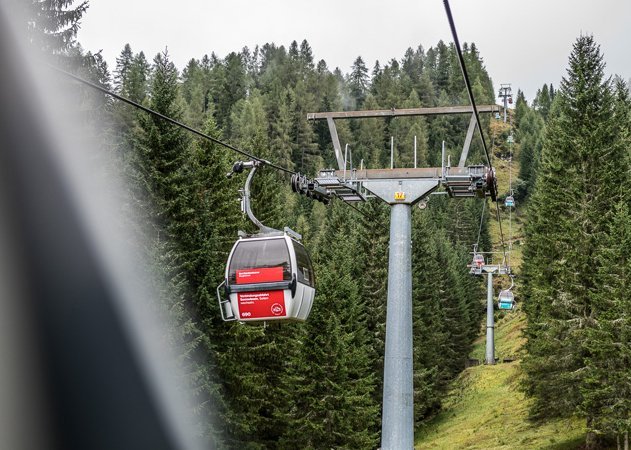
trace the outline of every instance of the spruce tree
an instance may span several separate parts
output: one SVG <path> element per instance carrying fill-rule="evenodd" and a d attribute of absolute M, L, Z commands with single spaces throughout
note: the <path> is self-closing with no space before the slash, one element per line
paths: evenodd
<path fill-rule="evenodd" d="M 631 215 L 627 202 L 620 202 L 616 208 L 616 212 L 604 242 L 597 255 L 599 288 L 592 293 L 594 304 L 598 304 L 598 310 L 593 315 L 593 322 L 587 331 L 586 347 L 590 353 L 590 357 L 586 364 L 585 382 L 582 388 L 583 399 L 581 409 L 593 417 L 589 430 L 599 434 L 623 436 L 631 431 L 631 380 L 628 373 L 631 362 L 631 290 L 628 284 L 631 267 Z"/>
<path fill-rule="evenodd" d="M 204 177 L 212 172 L 213 165 L 204 165 L 203 148 L 193 145 L 183 130 L 151 116 L 139 115 L 137 126 L 133 127 L 132 140 L 134 147 L 130 175 L 135 194 L 134 203 L 150 229 L 148 254 L 154 257 L 156 273 L 165 276 L 167 289 L 160 298 L 162 308 L 176 315 L 176 324 L 167 330 L 183 348 L 183 362 L 196 406 L 195 412 L 199 433 L 205 435 L 213 445 L 219 445 L 221 438 L 217 421 L 222 409 L 222 402 L 213 352 L 213 318 L 219 311 L 207 311 L 208 305 L 214 305 L 214 297 L 209 296 L 216 285 L 216 277 L 211 277 L 212 288 L 206 284 L 209 270 L 218 270 L 217 266 L 212 267 L 212 261 L 217 255 L 211 251 L 220 246 L 210 239 L 224 234 L 208 235 L 209 218 L 206 205 L 209 180 Z M 155 56 L 149 95 L 149 108 L 180 121 L 183 114 L 179 92 L 177 71 L 166 52 Z M 225 166 L 219 172 L 225 174 Z"/>
<path fill-rule="evenodd" d="M 370 343 L 365 326 L 367 309 L 364 300 L 360 294 L 359 280 L 355 277 L 357 262 L 355 254 L 358 227 L 349 219 L 350 209 L 336 201 L 329 209 L 327 221 L 320 236 L 314 257 L 318 276 L 316 301 L 305 329 L 302 363 L 292 365 L 292 376 L 298 381 L 293 386 L 296 396 L 296 408 L 289 417 L 289 427 L 283 442 L 283 448 L 375 448 L 378 443 L 378 415 L 379 407 L 373 398 L 377 375 L 372 370 Z"/>
<path fill-rule="evenodd" d="M 361 119 L 357 121 L 357 129 L 355 134 L 354 153 L 354 157 L 360 160 L 364 159 L 364 166 L 370 168 L 380 168 L 385 166 L 385 144 L 384 140 L 385 128 L 385 122 L 379 118 L 369 118 L 367 119 Z M 374 97 L 369 93 L 365 103 L 365 107 L 371 109 L 378 109 L 378 105 Z"/>
<path fill-rule="evenodd" d="M 574 45 L 566 77 L 562 81 L 551 110 L 531 205 L 530 218 L 526 228 L 527 242 L 524 258 L 525 308 L 529 320 L 526 330 L 528 354 L 524 361 L 526 390 L 534 399 L 532 414 L 538 418 L 575 414 L 583 402 L 582 389 L 585 385 L 587 373 L 584 369 L 593 356 L 588 337 L 595 316 L 602 305 L 591 295 L 599 286 L 597 276 L 599 265 L 596 256 L 611 222 L 614 206 L 620 201 L 627 170 L 626 142 L 620 139 L 620 128 L 614 119 L 615 103 L 610 81 L 604 77 L 604 65 L 600 51 L 592 36 L 580 36 Z M 596 418 L 597 411 L 583 409 L 589 428 Z M 587 447 L 592 449 L 595 443 L 593 434 L 588 434 Z"/>
<path fill-rule="evenodd" d="M 126 44 L 119 57 L 116 58 L 116 67 L 114 71 L 114 85 L 118 93 L 122 93 L 122 89 L 124 81 L 128 78 L 133 58 L 132 50 L 130 45 Z"/>
<path fill-rule="evenodd" d="M 307 121 L 307 113 L 314 111 L 316 106 L 315 96 L 309 92 L 306 83 L 302 80 L 297 82 L 290 95 L 290 112 L 292 124 L 292 131 L 291 135 L 293 143 L 293 162 L 298 171 L 313 176 L 322 166 L 322 159 L 316 142 L 315 135 L 312 123 Z"/>
<path fill-rule="evenodd" d="M 88 8 L 88 1 L 82 1 L 75 5 L 76 0 L 54 0 L 50 1 L 28 0 L 24 3 L 25 15 L 28 21 L 25 25 L 31 45 L 37 49 L 50 54 L 59 55 L 70 49 L 75 43 L 75 38 L 79 28 L 81 18 Z"/>
<path fill-rule="evenodd" d="M 358 56 L 353 64 L 351 73 L 349 74 L 348 81 L 351 96 L 355 101 L 354 109 L 361 109 L 362 105 L 363 105 L 368 88 L 369 79 L 368 74 L 368 70 L 361 56 Z"/>
<path fill-rule="evenodd" d="M 265 448 L 276 448 L 287 427 L 283 411 L 290 410 L 294 407 L 293 387 L 289 381 L 288 369 L 293 361 L 302 361 L 298 336 L 302 332 L 299 324 L 255 324 L 246 326 L 236 323 L 224 324 L 219 359 L 227 406 L 224 417 L 227 428 L 227 442 L 230 447 Z M 263 101 L 259 92 L 254 90 L 248 99 L 239 101 L 233 106 L 231 119 L 234 145 L 252 150 L 257 156 L 267 159 L 271 159 Z M 270 168 L 264 166 L 259 168 L 252 184 L 251 196 L 252 212 L 263 224 L 281 230 L 287 222 L 290 211 L 285 206 L 287 191 L 278 174 Z M 249 232 L 257 232 L 252 223 L 245 223 L 245 229 Z M 242 174 L 238 179 L 244 184 L 246 174 Z"/>
<path fill-rule="evenodd" d="M 361 208 L 363 214 L 357 218 L 362 225 L 359 231 L 357 254 L 364 255 L 363 259 L 365 263 L 357 266 L 358 270 L 356 276 L 360 284 L 361 293 L 366 309 L 366 320 L 365 327 L 368 334 L 372 372 L 376 377 L 376 387 L 373 393 L 373 399 L 378 404 L 382 403 L 384 362 L 386 309 L 387 301 L 389 218 L 390 208 L 380 202 L 373 201 Z"/>
<path fill-rule="evenodd" d="M 536 181 L 543 139 L 544 122 L 540 114 L 536 110 L 526 107 L 526 111 L 520 119 L 520 124 L 516 133 L 519 146 L 519 156 L 520 168 L 518 178 L 524 182 L 523 188 L 516 190 L 517 201 L 527 198 L 531 193 Z"/>

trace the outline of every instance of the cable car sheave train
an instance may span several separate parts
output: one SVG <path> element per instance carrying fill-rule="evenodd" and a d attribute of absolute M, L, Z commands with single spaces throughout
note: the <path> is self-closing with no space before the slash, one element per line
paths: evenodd
<path fill-rule="evenodd" d="M 245 168 L 251 169 L 242 194 L 242 209 L 259 228 L 260 233 L 250 236 L 240 231 L 240 237 L 231 250 L 226 267 L 225 279 L 217 289 L 217 293 L 223 320 L 247 322 L 254 321 L 286 320 L 290 319 L 302 321 L 306 320 L 311 310 L 315 294 L 315 278 L 312 263 L 306 250 L 300 242 L 301 236 L 288 228 L 281 231 L 264 226 L 253 216 L 249 203 L 249 187 L 253 176 L 259 164 L 255 161 L 244 163 L 236 163 L 232 171 L 238 173 Z"/>

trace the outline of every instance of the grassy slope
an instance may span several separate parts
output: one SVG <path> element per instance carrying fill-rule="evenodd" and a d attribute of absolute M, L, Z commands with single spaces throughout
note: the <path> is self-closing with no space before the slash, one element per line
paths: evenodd
<path fill-rule="evenodd" d="M 512 363 L 490 366 L 480 366 L 467 369 L 456 379 L 439 415 L 416 433 L 416 449 L 575 449 L 581 447 L 585 437 L 584 420 L 578 419 L 549 421 L 544 424 L 534 424 L 528 421 L 528 401 L 518 389 L 520 375 L 519 360 Z M 519 308 L 519 284 L 515 290 L 517 310 L 510 313 L 496 312 L 496 356 L 500 358 L 520 359 L 524 340 L 521 332 L 527 319 Z M 523 226 L 523 213 L 517 208 L 512 217 L 512 249 L 510 259 L 512 270 L 518 275 L 522 260 Z M 500 196 L 508 191 L 509 181 L 508 162 L 497 158 L 493 162 L 496 167 Z M 495 204 L 489 203 L 493 215 L 488 227 L 497 252 L 501 249 L 499 225 L 495 215 Z M 470 357 L 484 360 L 485 344 L 484 327 L 476 341 Z M 500 205 L 500 212 L 504 237 L 508 242 L 510 233 L 507 210 Z M 496 294 L 500 288 L 508 288 L 509 280 L 496 278 L 494 285 Z M 494 132 L 498 135 L 506 130 L 504 125 L 496 122 Z M 518 172 L 519 168 L 515 158 L 512 165 L 513 179 Z"/>
<path fill-rule="evenodd" d="M 555 450 L 580 448 L 585 438 L 585 425 L 582 419 L 548 421 L 542 425 L 528 422 L 528 401 L 519 390 L 520 362 L 516 362 L 487 366 L 479 366 L 466 369 L 454 382 L 440 414 L 416 433 L 416 449 L 546 449 Z M 499 358 L 518 358 L 523 340 L 520 334 L 526 319 L 523 313 L 517 311 L 506 315 L 498 321 L 496 328 L 496 353 Z M 483 359 L 485 342 L 483 337 L 476 341 L 472 357 Z"/>
<path fill-rule="evenodd" d="M 543 424 L 532 424 L 527 419 L 528 402 L 518 390 L 519 370 L 519 361 L 507 364 L 500 364 L 493 366 L 480 366 L 466 369 L 455 382 L 442 411 L 437 417 L 421 430 L 417 430 L 416 449 L 563 449 L 575 449 L 581 446 L 585 438 L 585 430 L 584 421 L 580 419 L 549 421 Z"/>

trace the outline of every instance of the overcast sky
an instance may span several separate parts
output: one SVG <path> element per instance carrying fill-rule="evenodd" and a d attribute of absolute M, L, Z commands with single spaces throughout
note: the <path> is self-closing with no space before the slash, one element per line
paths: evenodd
<path fill-rule="evenodd" d="M 401 59 L 408 47 L 416 48 L 420 43 L 427 49 L 442 39 L 448 43 L 452 40 L 442 0 L 313 0 L 308 2 L 284 0 L 223 0 L 170 0 L 90 0 L 90 6 L 83 19 L 78 41 L 89 51 L 102 51 L 111 68 L 126 43 L 130 44 L 134 53 L 143 50 L 149 59 L 166 47 L 178 68 L 182 69 L 191 58 L 199 58 L 214 51 L 220 58 L 247 45 L 251 48 L 270 42 L 287 46 L 294 40 L 301 42 L 304 38 L 310 43 L 316 60 L 324 59 L 332 71 L 336 66 L 347 74 L 355 58 L 361 55 L 370 70 L 378 59 L 382 65 L 393 58 Z M 631 78 L 631 0 L 451 0 L 451 6 L 461 42 L 475 42 L 497 90 L 500 83 L 511 83 L 515 93 L 519 87 L 530 101 L 540 86 L 552 82 L 556 88 L 565 72 L 573 41 L 582 33 L 593 34 L 605 57 L 607 73 Z"/>

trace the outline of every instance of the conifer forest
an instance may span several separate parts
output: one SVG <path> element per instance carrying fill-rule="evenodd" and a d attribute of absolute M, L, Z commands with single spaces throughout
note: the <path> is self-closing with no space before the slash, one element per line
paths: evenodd
<path fill-rule="evenodd" d="M 464 106 L 497 105 L 491 112 L 480 112 L 476 130 L 470 113 L 336 119 L 335 125 L 347 169 L 440 168 L 457 166 L 470 127 L 474 131 L 465 165 L 495 169 L 496 181 L 486 181 L 494 197 L 454 199 L 442 188 L 411 208 L 411 243 L 413 425 L 417 448 L 541 448 L 628 449 L 631 426 L 631 185 L 631 97 L 627 80 L 608 72 L 606 57 L 592 34 L 579 35 L 558 65 L 562 80 L 545 83 L 529 101 L 516 84 L 511 95 L 486 72 L 483 50 L 469 40 L 414 43 L 403 53 L 373 64 L 358 55 L 347 72 L 329 65 L 305 39 L 265 43 L 216 55 L 212 47 L 178 68 L 167 49 L 154 55 L 126 44 L 109 65 L 100 52 L 83 48 L 76 35 L 83 18 L 91 13 L 87 0 L 27 0 L 18 9 L 26 20 L 13 26 L 27 35 L 25 45 L 50 59 L 49 76 L 79 110 L 75 125 L 101 144 L 94 151 L 101 178 L 120 177 L 125 187 L 116 191 L 117 224 L 130 237 L 123 245 L 144 264 L 133 270 L 137 282 L 151 290 L 150 309 L 164 320 L 155 341 L 159 347 L 175 349 L 177 372 L 171 386 L 186 407 L 180 417 L 203 449 L 384 449 L 382 426 L 388 292 L 391 207 L 377 198 L 351 203 L 329 192 L 325 201 L 292 189 L 295 172 L 313 181 L 323 169 L 339 167 L 328 121 L 308 119 L 308 114 L 338 111 L 387 111 Z M 250 194 L 252 212 L 266 227 L 298 231 L 312 262 L 316 293 L 306 321 L 224 322 L 217 289 L 226 279 L 226 263 L 240 231 L 254 235 L 258 229 L 241 210 L 239 199 L 249 173 L 232 173 L 236 161 L 250 161 L 249 155 L 260 161 Z M 566 419 L 580 422 L 580 438 L 571 446 L 522 442 L 518 430 L 504 446 L 487 443 L 422 446 L 436 423 L 448 421 L 444 407 L 464 391 L 473 371 L 494 370 L 494 365 L 515 367 L 514 393 L 525 406 L 524 428 Z M 492 278 L 497 351 L 490 362 L 481 357 L 488 329 L 487 276 L 473 276 L 476 254 L 512 275 Z M 501 353 L 502 324 L 517 317 L 515 352 Z M 75 411 L 67 419 L 95 436 L 109 434 Z M 166 444 L 147 447 L 129 434 L 126 441 L 91 448 L 180 448 Z M 131 428 L 145 422 L 131 395 L 125 416 Z M 497 293 L 515 293 L 509 311 L 497 310 Z M 82 448 L 82 439 L 68 440 L 60 433 L 59 448 Z M 117 376 L 94 385 L 104 399 Z M 197 134 L 137 107 L 134 103 L 196 130 Z M 497 97 L 498 91 L 511 96 L 508 109 Z M 54 417 L 51 428 L 63 428 L 64 418 Z M 57 69 L 93 84 L 76 82 Z M 101 406 L 85 402 L 86 411 Z"/>

